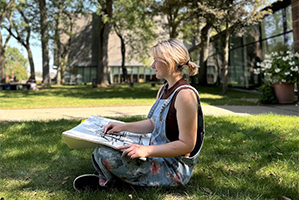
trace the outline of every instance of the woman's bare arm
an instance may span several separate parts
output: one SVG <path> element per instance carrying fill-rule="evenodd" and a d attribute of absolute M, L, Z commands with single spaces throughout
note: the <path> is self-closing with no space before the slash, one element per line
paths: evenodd
<path fill-rule="evenodd" d="M 197 127 L 197 107 L 198 105 L 196 96 L 194 92 L 190 90 L 183 90 L 179 92 L 176 99 L 175 106 L 177 113 L 177 118 L 179 130 L 179 140 L 175 141 L 161 145 L 154 145 L 148 146 L 136 145 L 134 144 L 121 147 L 119 148 L 125 150 L 122 156 L 127 155 L 132 158 L 143 157 L 172 157 L 189 154 L 194 149 L 196 141 Z"/>

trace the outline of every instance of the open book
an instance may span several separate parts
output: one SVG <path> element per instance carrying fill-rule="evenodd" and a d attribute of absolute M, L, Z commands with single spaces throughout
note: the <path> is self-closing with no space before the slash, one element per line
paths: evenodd
<path fill-rule="evenodd" d="M 84 122 L 73 128 L 62 133 L 62 137 L 65 142 L 69 147 L 73 149 L 88 148 L 94 148 L 100 145 L 104 145 L 116 149 L 120 146 L 122 146 L 134 143 L 137 144 L 148 146 L 150 141 L 151 133 L 145 134 L 140 134 L 128 132 L 124 132 L 109 134 L 105 134 L 103 130 L 104 126 L 111 122 L 121 122 L 116 120 L 95 116 L 91 116 L 84 121 Z"/>

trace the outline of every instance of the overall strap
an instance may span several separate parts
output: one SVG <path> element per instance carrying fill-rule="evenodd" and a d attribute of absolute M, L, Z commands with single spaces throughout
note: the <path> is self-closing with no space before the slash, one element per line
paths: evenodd
<path fill-rule="evenodd" d="M 147 117 L 147 118 L 151 118 L 154 112 L 154 111 L 156 108 L 158 104 L 158 103 L 162 96 L 164 92 L 167 85 L 167 84 L 168 83 L 164 84 L 163 88 L 161 90 L 160 94 L 158 98 L 155 102 L 153 106 L 152 106 L 150 111 Z"/>
<path fill-rule="evenodd" d="M 169 98 L 165 100 L 161 108 L 159 116 L 161 117 L 162 115 L 162 113 L 164 110 L 170 103 L 173 97 L 178 90 L 182 88 L 186 88 L 186 87 L 191 89 L 196 93 L 198 101 L 199 99 L 199 95 L 197 90 L 193 87 L 189 85 L 182 85 L 177 88 L 176 89 L 170 96 Z"/>

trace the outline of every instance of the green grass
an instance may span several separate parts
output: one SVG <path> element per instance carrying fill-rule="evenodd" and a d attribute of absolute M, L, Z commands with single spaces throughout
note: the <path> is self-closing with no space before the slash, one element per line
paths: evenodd
<path fill-rule="evenodd" d="M 120 84 L 107 88 L 91 88 L 91 86 L 78 85 L 76 86 L 54 86 L 50 89 L 44 89 L 36 91 L 24 91 L 20 90 L 16 91 L 0 91 L 0 108 L 5 109 L 28 108 L 74 107 L 114 106 L 124 106 L 151 105 L 154 103 L 157 92 L 161 85 L 157 85 L 154 87 L 147 83 L 148 84 L 134 84 L 134 88 L 130 88 L 128 84 Z M 221 88 L 213 87 L 199 87 L 198 89 L 202 103 L 202 105 L 258 105 L 255 103 L 250 102 L 245 99 L 259 98 L 259 94 L 253 94 L 235 91 L 229 91 L 228 95 L 221 95 Z"/>
<path fill-rule="evenodd" d="M 72 182 L 75 177 L 84 173 L 93 173 L 93 169 L 90 158 L 92 149 L 70 150 L 61 138 L 61 133 L 77 125 L 80 120 L 64 120 L 40 122 L 0 122 L 0 198 L 11 199 L 90 199 L 138 199 L 164 199 L 168 200 L 175 199 L 256 199 L 279 199 L 283 196 L 293 199 L 298 199 L 299 189 L 299 128 L 298 117 L 271 115 L 257 115 L 245 117 L 215 117 L 209 116 L 205 117 L 206 131 L 204 146 L 190 182 L 185 186 L 173 188 L 165 187 L 134 187 L 123 184 L 114 185 L 100 192 L 92 192 L 76 193 L 72 187 Z M 120 118 L 120 120 L 133 121 L 141 119 L 135 116 L 134 118 Z"/>

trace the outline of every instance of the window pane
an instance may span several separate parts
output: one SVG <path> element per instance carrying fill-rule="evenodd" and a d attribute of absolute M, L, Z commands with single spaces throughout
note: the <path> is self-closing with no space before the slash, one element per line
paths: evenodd
<path fill-rule="evenodd" d="M 220 54 L 216 54 L 214 55 L 209 57 L 207 63 L 207 83 L 210 84 L 215 84 L 217 81 L 218 77 L 222 76 L 221 75 L 221 70 L 218 70 L 222 68 L 222 55 Z"/>
<path fill-rule="evenodd" d="M 84 69 L 85 68 L 78 68 L 77 81 L 77 83 L 81 83 L 84 82 L 83 76 L 84 72 L 83 73 Z"/>
<path fill-rule="evenodd" d="M 276 37 L 265 40 L 262 42 L 263 56 L 263 58 L 265 54 L 269 54 L 274 51 L 276 46 L 279 46 L 284 44 L 284 38 L 281 34 L 281 36 Z"/>
<path fill-rule="evenodd" d="M 241 46 L 242 44 L 242 37 L 235 36 L 231 36 L 233 37 L 230 37 L 230 49 L 233 49 Z"/>
<path fill-rule="evenodd" d="M 293 32 L 289 32 L 291 33 L 286 34 L 287 40 L 287 45 L 289 46 L 293 46 L 294 43 Z"/>
<path fill-rule="evenodd" d="M 198 65 L 199 65 L 199 59 L 200 51 L 196 49 L 197 50 L 195 50 L 191 52 L 190 53 L 190 59 L 195 63 Z"/>
<path fill-rule="evenodd" d="M 262 37 L 263 39 L 266 38 L 277 35 L 283 33 L 283 25 L 282 10 L 280 10 L 270 15 L 266 16 L 261 24 L 262 33 Z"/>
<path fill-rule="evenodd" d="M 293 23 L 292 20 L 292 14 L 291 5 L 287 7 L 286 10 L 287 25 L 287 31 L 292 30 L 293 29 L 292 24 Z"/>
<path fill-rule="evenodd" d="M 96 67 L 91 67 L 90 69 L 91 73 L 90 77 L 89 82 L 95 81 L 96 79 L 96 75 L 97 77 L 96 73 L 97 71 Z"/>
<path fill-rule="evenodd" d="M 255 42 L 259 41 L 260 37 L 259 25 L 258 27 L 258 25 L 254 25 L 245 29 L 245 33 L 243 35 L 243 44 L 245 45 Z"/>
<path fill-rule="evenodd" d="M 84 69 L 84 82 L 87 83 L 87 82 L 91 82 L 90 77 L 90 67 L 86 67 L 82 68 Z"/>
<path fill-rule="evenodd" d="M 231 50 L 230 53 L 230 61 L 229 72 L 228 77 L 229 85 L 234 86 L 239 86 L 244 87 L 245 84 L 243 64 L 242 57 L 242 48 L 237 48 L 239 49 Z"/>
<path fill-rule="evenodd" d="M 260 43 L 255 43 L 244 47 L 244 52 L 245 58 L 244 56 L 245 70 L 244 74 L 245 82 L 245 87 L 247 88 L 256 86 L 262 84 L 261 79 L 261 75 L 258 75 L 254 74 L 254 69 L 257 68 L 256 62 L 261 62 L 260 55 L 261 54 Z"/>

